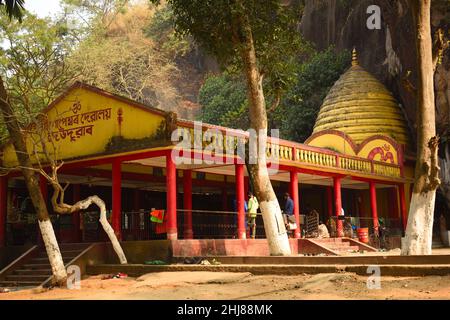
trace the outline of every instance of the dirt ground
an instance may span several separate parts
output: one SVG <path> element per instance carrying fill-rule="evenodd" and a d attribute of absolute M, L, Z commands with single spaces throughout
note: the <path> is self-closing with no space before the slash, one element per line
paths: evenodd
<path fill-rule="evenodd" d="M 81 280 L 81 289 L 75 290 L 56 288 L 48 290 L 39 289 L 0 293 L 0 300 L 21 299 L 30 299 L 34 300 L 43 299 L 102 299 L 163 300 L 167 299 L 184 300 L 192 299 L 251 300 L 265 299 L 269 300 L 288 299 L 391 299 L 450 299 L 450 276 L 404 277 L 381 277 L 381 289 L 367 289 L 367 277 L 349 273 L 325 274 L 290 276 L 273 276 L 269 275 L 257 276 L 247 273 L 205 272 L 163 272 L 143 275 L 138 278 L 109 279 L 101 280 L 105 275 L 94 276 Z"/>

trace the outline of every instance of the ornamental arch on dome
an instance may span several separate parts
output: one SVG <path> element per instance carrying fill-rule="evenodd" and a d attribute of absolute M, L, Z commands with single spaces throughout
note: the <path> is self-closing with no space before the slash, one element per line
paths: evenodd
<path fill-rule="evenodd" d="M 357 157 L 365 159 L 388 163 L 398 165 L 402 165 L 403 161 L 403 151 L 402 146 L 389 137 L 381 135 L 375 135 L 368 138 L 359 144 L 355 143 L 350 136 L 347 135 L 343 132 L 335 130 L 325 130 L 313 134 L 305 142 L 307 145 L 331 150 L 343 154 Z"/>

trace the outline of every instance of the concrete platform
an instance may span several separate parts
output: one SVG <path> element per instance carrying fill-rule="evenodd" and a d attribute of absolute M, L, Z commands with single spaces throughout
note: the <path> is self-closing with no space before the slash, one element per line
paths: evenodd
<path fill-rule="evenodd" d="M 231 265 L 167 265 L 163 266 L 145 265 L 122 265 L 96 265 L 87 267 L 87 275 L 112 274 L 122 272 L 134 277 L 140 276 L 144 274 L 156 272 L 169 272 L 188 271 L 193 272 L 198 271 L 221 272 L 248 272 L 257 275 L 289 275 L 310 274 L 329 273 L 350 272 L 362 275 L 373 274 L 368 272 L 368 265 L 243 265 L 239 264 Z M 441 276 L 450 274 L 450 264 L 443 264 L 439 265 L 380 265 L 381 276 L 426 276 L 437 275 Z"/>
<path fill-rule="evenodd" d="M 170 245 L 173 257 L 211 256 L 270 256 L 269 247 L 266 239 L 196 239 L 192 240 L 173 240 Z M 342 238 L 313 239 L 311 238 L 289 239 L 289 242 L 292 254 L 311 254 L 338 255 L 345 254 L 349 251 L 356 251 L 360 250 L 367 251 L 376 252 L 376 249 L 356 240 L 344 237 Z"/>
<path fill-rule="evenodd" d="M 244 264 L 259 265 L 263 264 L 272 265 L 445 265 L 450 264 L 450 255 L 411 256 L 389 255 L 372 255 L 360 254 L 362 255 L 346 256 L 287 256 L 283 257 L 275 256 L 207 256 L 202 258 L 210 260 L 214 259 L 223 264 Z M 171 262 L 183 263 L 184 258 L 173 258 Z"/>
<path fill-rule="evenodd" d="M 206 259 L 211 262 L 215 259 L 220 265 L 183 264 L 185 257 L 171 257 L 168 265 L 147 265 L 139 263 L 124 265 L 114 263 L 110 264 L 100 263 L 86 266 L 86 274 L 90 275 L 118 273 L 123 272 L 131 276 L 138 276 L 148 273 L 156 272 L 199 271 L 228 272 L 249 272 L 256 275 L 270 274 L 275 275 L 290 275 L 347 272 L 351 272 L 361 275 L 367 275 L 368 266 L 379 266 L 382 275 L 403 276 L 450 275 L 450 254 L 446 251 L 441 251 L 439 255 L 419 256 L 404 256 L 379 253 L 370 255 L 365 254 L 350 256 L 304 256 L 296 255 L 283 257 L 273 256 L 207 256 L 199 257 L 199 261 Z"/>

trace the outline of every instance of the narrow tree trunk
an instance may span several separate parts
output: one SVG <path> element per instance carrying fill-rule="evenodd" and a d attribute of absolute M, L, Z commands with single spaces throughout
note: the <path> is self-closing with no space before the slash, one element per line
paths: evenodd
<path fill-rule="evenodd" d="M 108 236 L 112 244 L 113 248 L 117 255 L 121 264 L 126 264 L 127 260 L 125 255 L 119 242 L 115 234 L 113 229 L 109 223 L 107 219 L 105 202 L 100 198 L 95 195 L 87 198 L 78 202 L 71 206 L 67 205 L 59 211 L 58 204 L 57 206 L 56 201 L 53 201 L 53 204 L 57 212 L 64 214 L 69 213 L 73 214 L 75 212 L 86 209 L 92 204 L 94 204 L 98 206 L 100 210 L 100 216 L 99 220 L 105 232 Z"/>
<path fill-rule="evenodd" d="M 430 12 L 431 0 L 410 0 L 416 31 L 416 44 L 418 73 L 417 94 L 417 155 L 415 171 L 415 182 L 410 207 L 405 237 L 402 244 L 402 255 L 420 255 L 431 254 L 432 244 L 432 232 L 436 190 L 439 185 L 439 170 L 437 152 L 438 139 L 436 138 L 435 119 L 435 107 L 431 29 Z"/>
<path fill-rule="evenodd" d="M 25 180 L 26 185 L 37 215 L 40 229 L 52 270 L 55 282 L 60 285 L 64 283 L 67 277 L 67 273 L 63 261 L 49 216 L 46 205 L 40 190 L 38 179 L 35 174 L 29 154 L 27 149 L 24 135 L 22 130 L 10 104 L 8 96 L 2 79 L 0 77 L 0 109 L 1 113 L 17 155 L 18 162 Z"/>
<path fill-rule="evenodd" d="M 257 139 L 249 141 L 249 150 L 257 150 L 257 157 L 249 160 L 256 160 L 256 163 L 249 163 L 247 167 L 255 188 L 254 192 L 258 200 L 263 218 L 265 231 L 268 242 L 271 255 L 290 255 L 291 253 L 289 242 L 280 207 L 271 183 L 267 167 L 266 154 L 267 131 L 268 129 L 266 107 L 262 84 L 262 76 L 259 71 L 254 45 L 251 27 L 241 1 L 237 1 L 238 8 L 237 9 L 238 14 L 237 19 L 238 31 L 241 44 L 239 48 L 243 62 L 247 82 L 249 102 L 250 127 L 256 131 Z"/>

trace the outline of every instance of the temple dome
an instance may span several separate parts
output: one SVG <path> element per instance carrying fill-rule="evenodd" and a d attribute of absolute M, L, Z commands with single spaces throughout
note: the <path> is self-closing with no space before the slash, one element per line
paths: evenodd
<path fill-rule="evenodd" d="M 408 146 L 410 141 L 408 127 L 403 114 L 396 100 L 384 85 L 373 76 L 362 68 L 357 61 L 356 53 L 354 50 L 352 65 L 338 80 L 331 89 L 325 99 L 320 109 L 314 128 L 313 133 L 315 133 L 326 130 L 338 130 L 348 135 L 355 143 L 359 144 L 369 137 L 376 135 L 384 135 L 393 138 L 397 143 Z"/>

